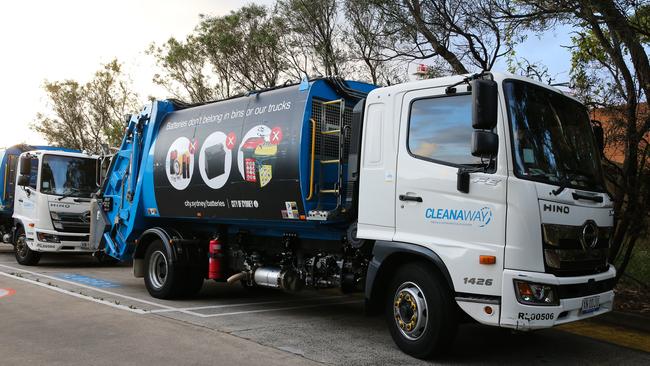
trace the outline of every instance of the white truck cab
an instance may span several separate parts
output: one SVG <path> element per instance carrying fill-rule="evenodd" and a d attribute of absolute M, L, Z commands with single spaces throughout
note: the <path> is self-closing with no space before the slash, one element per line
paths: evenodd
<path fill-rule="evenodd" d="M 89 246 L 90 201 L 91 195 L 97 191 L 98 156 L 72 152 L 35 150 L 21 153 L 19 173 L 16 178 L 16 187 L 14 201 L 14 239 L 16 259 L 20 264 L 33 265 L 38 263 L 41 252 L 94 252 Z"/>
<path fill-rule="evenodd" d="M 496 104 L 482 101 L 485 90 L 472 90 L 465 76 L 434 79 L 376 89 L 366 99 L 360 175 L 358 237 L 374 240 L 390 254 L 400 242 L 406 251 L 425 252 L 439 264 L 440 272 L 453 290 L 456 304 L 474 319 L 484 324 L 525 330 L 542 328 L 594 316 L 613 310 L 615 268 L 606 262 L 613 221 L 613 204 L 605 188 L 600 165 L 600 153 L 585 107 L 573 98 L 552 87 L 518 76 L 494 73 L 485 79 Z M 407 345 L 420 336 L 402 328 L 395 338 Z M 380 271 L 383 258 L 390 255 L 381 253 L 370 264 L 369 274 Z M 403 289 L 397 289 L 395 300 L 405 293 Z M 497 107 L 493 110 L 481 109 L 481 105 Z M 401 312 L 395 307 L 396 320 Z"/>

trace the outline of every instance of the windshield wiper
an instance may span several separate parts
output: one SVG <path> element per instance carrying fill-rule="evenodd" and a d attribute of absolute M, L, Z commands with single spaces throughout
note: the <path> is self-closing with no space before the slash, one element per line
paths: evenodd
<path fill-rule="evenodd" d="M 58 200 L 59 201 L 63 200 L 64 199 L 72 196 L 77 193 L 81 192 L 82 191 L 76 188 L 70 188 L 70 192 L 59 197 Z"/>
<path fill-rule="evenodd" d="M 556 196 L 558 195 L 566 189 L 572 183 L 566 179 L 559 181 L 559 187 L 551 191 Z"/>

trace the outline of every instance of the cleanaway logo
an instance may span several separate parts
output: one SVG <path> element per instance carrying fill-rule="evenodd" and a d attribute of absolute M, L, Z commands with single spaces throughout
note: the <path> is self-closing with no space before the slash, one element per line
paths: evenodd
<path fill-rule="evenodd" d="M 433 223 L 440 224 L 461 225 L 470 226 L 485 227 L 492 221 L 493 215 L 491 208 L 487 207 L 484 207 L 479 209 L 466 209 L 444 208 L 427 208 L 425 211 L 425 218 Z"/>

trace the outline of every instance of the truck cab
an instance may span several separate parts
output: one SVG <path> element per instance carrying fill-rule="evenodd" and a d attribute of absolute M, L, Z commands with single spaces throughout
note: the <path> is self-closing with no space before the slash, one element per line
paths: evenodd
<path fill-rule="evenodd" d="M 375 255 L 370 265 L 368 283 L 371 297 L 380 294 L 393 300 L 420 290 L 412 279 L 383 293 L 382 271 L 395 253 L 403 259 L 418 255 L 428 257 L 442 280 L 451 289 L 456 305 L 480 323 L 522 330 L 538 329 L 589 317 L 613 310 L 615 268 L 606 261 L 613 222 L 613 204 L 605 186 L 600 163 L 601 148 L 592 130 L 586 109 L 580 102 L 556 89 L 519 76 L 494 73 L 478 78 L 460 76 L 428 80 L 376 89 L 369 93 L 366 102 L 360 176 L 358 237 L 375 241 Z M 399 327 L 407 321 L 396 315 L 394 338 L 404 350 L 423 334 Z M 403 317 L 411 313 L 401 311 L 396 300 L 394 312 Z M 426 303 L 415 301 L 415 305 L 421 312 Z"/>
<path fill-rule="evenodd" d="M 13 234 L 16 259 L 21 265 L 37 265 L 41 252 L 94 252 L 89 246 L 90 198 L 98 189 L 98 157 L 79 152 L 71 152 L 35 150 L 21 153 L 19 163 L 19 173 L 16 177 L 13 218 L 14 224 Z"/>

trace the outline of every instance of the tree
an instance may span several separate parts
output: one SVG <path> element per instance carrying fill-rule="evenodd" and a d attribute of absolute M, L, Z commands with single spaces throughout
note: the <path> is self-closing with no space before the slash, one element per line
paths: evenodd
<path fill-rule="evenodd" d="M 164 71 L 165 75 L 155 74 L 153 79 L 154 83 L 162 86 L 175 97 L 181 99 L 188 99 L 193 103 L 209 101 L 218 96 L 223 97 L 229 96 L 229 87 L 226 82 L 225 90 L 211 83 L 211 77 L 207 73 L 207 60 L 198 41 L 190 35 L 184 43 L 171 37 L 166 43 L 158 47 L 152 44 L 147 53 L 153 55 L 157 63 Z"/>
<path fill-rule="evenodd" d="M 113 147 L 119 146 L 122 138 L 125 125 L 124 120 L 124 114 L 137 108 L 137 95 L 131 91 L 128 79 L 122 72 L 122 66 L 116 59 L 100 67 L 89 82 L 83 85 L 74 80 L 54 81 L 45 81 L 43 87 L 49 99 L 52 111 L 48 113 L 38 113 L 35 120 L 30 127 L 35 131 L 43 135 L 49 144 L 97 153 L 102 152 L 102 145 L 106 143 Z"/>
<path fill-rule="evenodd" d="M 414 59 L 425 59 L 434 58 L 443 60 L 448 67 L 447 73 L 465 74 L 473 70 L 491 70 L 497 59 L 506 55 L 514 45 L 517 38 L 517 29 L 509 22 L 502 21 L 494 16 L 496 10 L 493 1 L 471 0 L 405 0 L 399 1 L 373 0 L 374 5 L 379 8 L 386 20 L 384 22 L 385 32 L 389 34 L 402 34 L 403 40 L 399 46 L 393 50 L 395 57 L 410 57 Z"/>
<path fill-rule="evenodd" d="M 575 28 L 576 35 L 573 39 L 572 79 L 579 96 L 590 106 L 613 111 L 614 119 L 609 129 L 608 143 L 624 145 L 624 163 L 620 164 L 605 159 L 605 169 L 615 204 L 616 220 L 610 256 L 610 263 L 620 259 L 617 278 L 622 276 L 631 257 L 636 243 L 640 236 L 646 233 L 650 204 L 650 112 L 640 107 L 642 101 L 646 101 L 650 91 L 650 67 L 646 50 L 650 29 L 648 21 L 649 4 L 624 0 L 605 0 L 597 1 L 575 0 L 550 0 L 540 1 L 524 0 L 514 3 L 505 0 L 498 5 L 509 20 L 534 31 L 541 32 L 558 23 L 570 24 Z"/>
<path fill-rule="evenodd" d="M 342 32 L 339 23 L 339 9 L 337 0 L 279 0 L 277 4 L 278 10 L 287 23 L 288 29 L 293 35 L 286 44 L 291 48 L 290 52 L 297 52 L 311 57 L 313 71 L 318 74 L 328 76 L 333 75 L 344 76 L 345 56 L 341 46 Z"/>
<path fill-rule="evenodd" d="M 384 51 L 388 49 L 390 45 L 397 41 L 397 37 L 387 35 L 382 31 L 384 20 L 380 11 L 372 5 L 372 0 L 346 0 L 344 4 L 346 25 L 343 31 L 347 46 L 349 62 L 356 62 L 361 64 L 364 71 L 359 72 L 360 78 L 367 80 L 376 85 L 392 85 L 401 79 L 398 74 L 400 70 L 400 64 L 387 59 L 383 55 Z"/>
<path fill-rule="evenodd" d="M 284 51 L 281 40 L 282 34 L 286 31 L 284 22 L 277 16 L 270 13 L 266 7 L 258 5 L 248 5 L 221 17 L 204 17 L 196 29 L 197 38 L 202 48 L 203 54 L 219 69 L 219 65 L 227 65 L 224 69 L 228 71 L 229 75 L 237 86 L 245 91 L 274 87 L 279 83 L 288 66 L 283 57 Z"/>

